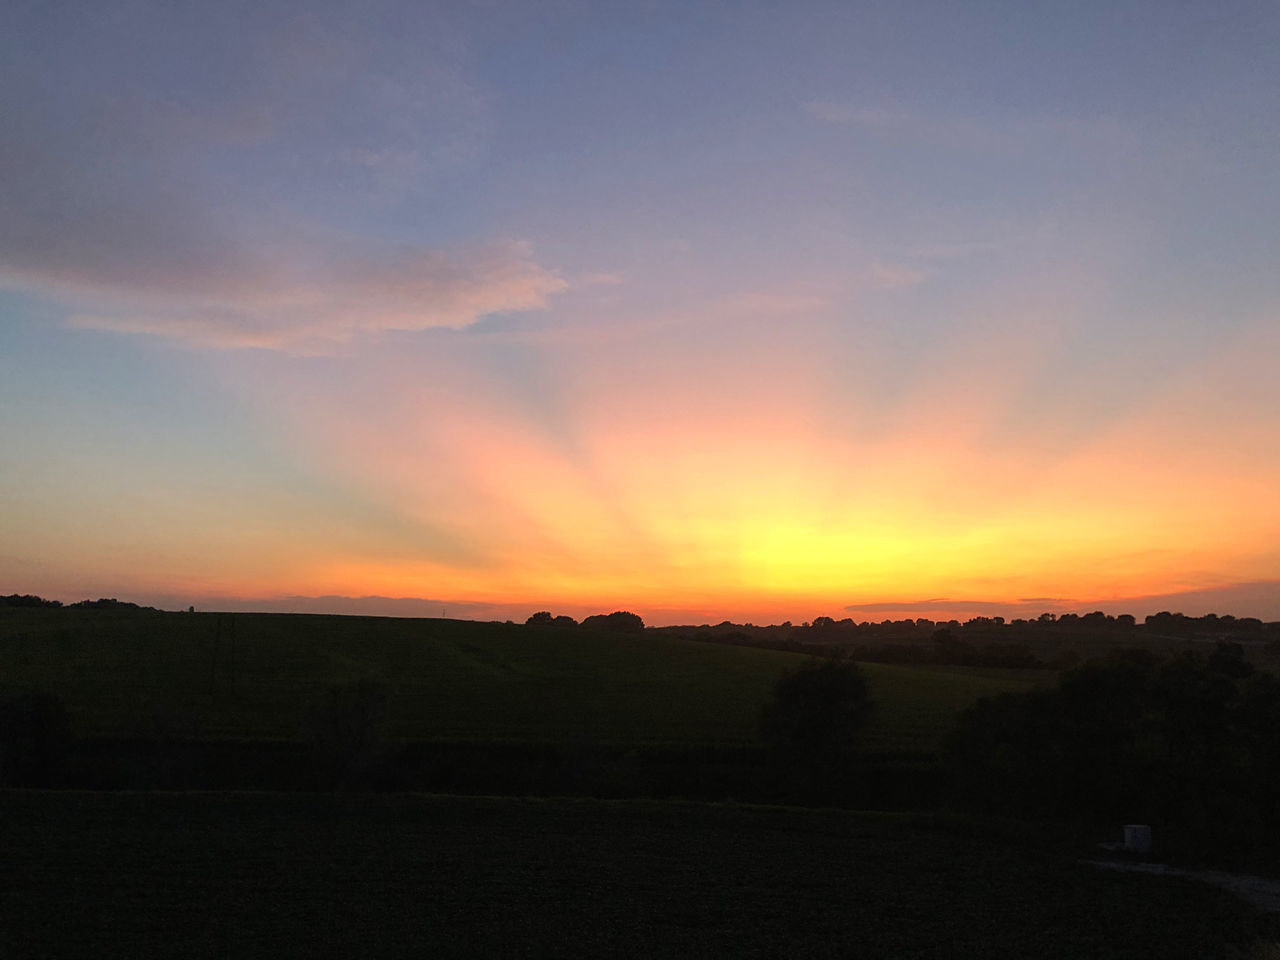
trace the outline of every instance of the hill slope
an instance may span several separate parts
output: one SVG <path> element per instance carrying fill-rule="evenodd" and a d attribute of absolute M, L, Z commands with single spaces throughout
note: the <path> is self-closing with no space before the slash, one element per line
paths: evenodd
<path fill-rule="evenodd" d="M 743 743 L 754 741 L 757 717 L 779 673 L 800 661 L 793 653 L 694 643 L 651 634 L 632 636 L 465 621 L 274 614 L 192 614 L 131 610 L 7 609 L 0 611 L 0 681 L 5 687 L 49 690 L 63 698 L 81 732 L 140 736 L 298 738 L 309 713 L 334 685 L 369 679 L 386 694 L 390 735 L 412 739 L 550 742 Z M 865 741 L 869 749 L 930 750 L 964 706 L 983 695 L 1034 683 L 1026 674 L 866 665 L 877 710 Z"/>

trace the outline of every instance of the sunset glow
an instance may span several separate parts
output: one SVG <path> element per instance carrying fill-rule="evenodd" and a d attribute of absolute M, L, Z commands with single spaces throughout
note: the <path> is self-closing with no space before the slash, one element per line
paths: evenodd
<path fill-rule="evenodd" d="M 0 589 L 71 600 L 108 595 L 174 607 L 288 609 L 289 598 L 422 598 L 422 614 L 522 619 L 539 608 L 573 615 L 630 608 L 652 623 L 1037 614 L 1045 610 L 1224 612 L 1280 620 L 1280 211 L 1275 7 L 1242 8 L 1205 28 L 1209 12 L 1140 5 L 1118 20 L 1108 10 L 916 15 L 837 4 L 732 9 L 664 4 L 624 18 L 603 11 L 388 7 L 376 16 L 314 6 L 303 20 L 265 4 L 244 23 L 213 10 L 111 18 L 105 10 L 71 18 L 19 4 L 4 15 L 0 238 Z M 1156 19 L 1163 46 L 1143 46 Z"/>

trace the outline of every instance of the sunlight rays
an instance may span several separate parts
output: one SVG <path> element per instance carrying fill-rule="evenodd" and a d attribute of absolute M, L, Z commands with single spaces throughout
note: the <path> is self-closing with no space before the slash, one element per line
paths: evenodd
<path fill-rule="evenodd" d="M 326 396 L 298 426 L 308 457 L 362 496 L 470 546 L 470 561 L 423 545 L 328 556 L 321 576 L 293 581 L 290 590 L 586 603 L 615 597 L 653 605 L 837 609 L 886 597 L 975 596 L 1008 602 L 1024 596 L 1133 596 L 1266 575 L 1265 546 L 1280 528 L 1280 510 L 1258 505 L 1275 468 L 1226 473 L 1185 454 L 1184 443 L 1261 428 L 1219 423 L 1204 397 L 1228 388 L 1245 347 L 1232 347 L 1198 374 L 1138 396 L 1128 407 L 1075 426 L 1073 444 L 1039 457 L 1039 441 L 1012 426 L 994 436 L 991 424 L 1013 424 L 1047 359 L 1038 336 L 1007 338 L 1001 325 L 932 375 L 920 375 L 889 410 L 865 396 L 849 419 L 862 424 L 888 417 L 892 430 L 845 429 L 829 416 L 832 380 L 815 374 L 828 326 L 792 327 L 807 340 L 795 359 L 764 365 L 758 347 L 769 338 L 749 328 L 735 357 L 713 364 L 714 344 L 701 342 L 672 364 L 672 343 L 651 337 L 648 367 L 624 363 L 624 349 L 583 352 L 530 346 L 524 362 L 542 364 L 536 393 L 485 374 L 482 366 L 455 368 L 424 391 L 406 362 L 378 388 L 383 415 L 372 421 L 339 392 Z M 973 370 L 975 358 L 984 354 L 998 366 Z"/>

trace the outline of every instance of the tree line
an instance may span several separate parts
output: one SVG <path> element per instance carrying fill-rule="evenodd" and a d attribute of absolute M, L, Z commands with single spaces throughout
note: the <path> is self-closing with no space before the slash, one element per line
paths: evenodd
<path fill-rule="evenodd" d="M 640 634 L 646 629 L 641 617 L 628 611 L 615 611 L 608 614 L 592 615 L 585 618 L 580 624 L 571 617 L 563 615 L 554 616 L 548 611 L 539 611 L 530 616 L 525 622 L 526 626 L 541 628 L 600 630 L 616 633 Z"/>
<path fill-rule="evenodd" d="M 1223 641 L 1207 655 L 1191 653 L 1162 658 L 1142 649 L 1122 650 L 1062 673 L 1056 686 L 980 700 L 965 713 L 942 754 L 955 803 L 963 809 L 1039 821 L 1071 822 L 1098 826 L 1131 822 L 1152 824 L 1161 853 L 1210 858 L 1277 853 L 1272 831 L 1280 812 L 1280 679 L 1249 664 L 1240 645 Z"/>
<path fill-rule="evenodd" d="M 61 601 L 48 599 L 29 594 L 12 594 L 0 597 L 0 606 L 19 608 L 42 608 L 53 609 L 65 607 L 71 609 L 77 608 L 139 610 L 156 611 L 157 608 L 111 598 L 87 599 L 64 605 Z"/>
<path fill-rule="evenodd" d="M 1109 615 L 1099 611 L 1082 615 L 1045 613 L 1033 619 L 976 616 L 965 621 L 935 621 L 925 618 L 869 622 L 819 616 L 809 623 L 762 626 L 725 621 L 714 625 L 650 628 L 683 639 L 828 656 L 838 652 L 864 662 L 982 666 L 1031 669 L 1068 669 L 1095 656 L 1099 649 L 1149 644 L 1210 644 L 1221 641 L 1262 647 L 1270 655 L 1280 655 L 1280 622 L 1266 623 L 1257 618 L 1210 614 L 1198 618 L 1165 611 L 1145 617 L 1141 624 L 1130 614 Z"/>

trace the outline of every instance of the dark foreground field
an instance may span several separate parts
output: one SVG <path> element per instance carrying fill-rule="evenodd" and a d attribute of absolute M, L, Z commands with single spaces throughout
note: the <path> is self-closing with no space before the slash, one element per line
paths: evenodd
<path fill-rule="evenodd" d="M 1276 936 L 1261 918 L 1220 891 L 1183 882 L 1106 873 L 1073 863 L 1060 854 L 969 836 L 918 819 L 844 812 L 687 803 L 214 793 L 104 793 L 13 791 L 0 793 L 0 954 L 6 957 L 164 956 L 169 957 L 511 957 L 1231 957 L 1264 956 L 1259 943 Z"/>

